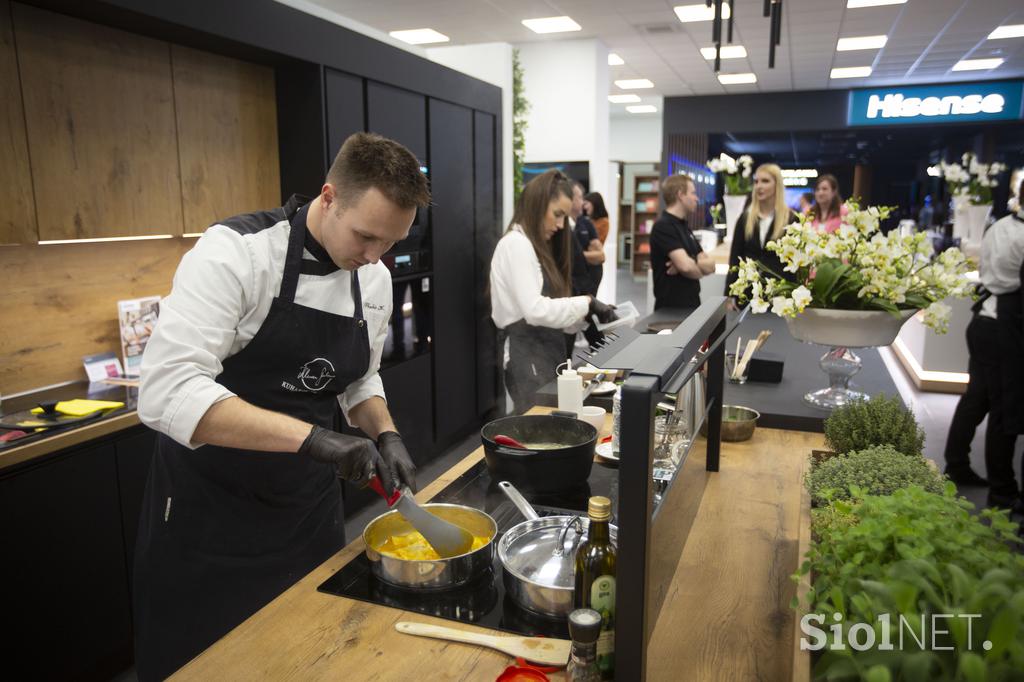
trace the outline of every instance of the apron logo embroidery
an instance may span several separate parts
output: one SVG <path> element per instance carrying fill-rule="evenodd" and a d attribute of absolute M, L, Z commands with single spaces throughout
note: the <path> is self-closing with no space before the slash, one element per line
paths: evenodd
<path fill-rule="evenodd" d="M 369 302 L 364 302 L 363 305 L 365 307 L 377 311 L 384 311 L 386 306 Z"/>
<path fill-rule="evenodd" d="M 326 387 L 331 380 L 335 378 L 335 369 L 332 363 L 324 358 L 318 358 L 306 363 L 301 369 L 297 377 L 305 388 L 311 391 L 319 391 Z"/>

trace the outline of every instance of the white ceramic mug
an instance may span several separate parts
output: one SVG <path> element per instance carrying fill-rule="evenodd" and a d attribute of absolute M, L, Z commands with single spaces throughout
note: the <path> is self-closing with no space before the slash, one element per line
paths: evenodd
<path fill-rule="evenodd" d="M 578 418 L 594 426 L 600 436 L 604 428 L 606 412 L 607 413 L 606 409 L 601 407 L 588 405 L 583 407 Z"/>

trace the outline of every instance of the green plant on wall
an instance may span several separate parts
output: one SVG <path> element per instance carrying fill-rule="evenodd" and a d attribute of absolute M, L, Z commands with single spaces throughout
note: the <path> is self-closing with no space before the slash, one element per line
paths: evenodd
<path fill-rule="evenodd" d="M 527 126 L 527 115 L 530 109 L 530 105 L 524 94 L 523 73 L 519 57 L 519 50 L 513 50 L 513 101 L 512 105 L 513 125 L 513 163 L 514 185 L 514 198 L 518 199 L 523 187 L 523 168 L 525 153 L 525 133 Z"/>

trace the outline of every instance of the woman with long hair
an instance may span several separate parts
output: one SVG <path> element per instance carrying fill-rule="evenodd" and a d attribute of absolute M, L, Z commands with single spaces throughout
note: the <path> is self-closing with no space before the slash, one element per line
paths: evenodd
<path fill-rule="evenodd" d="M 777 276 L 789 278 L 794 276 L 783 271 L 781 262 L 776 254 L 764 248 L 766 244 L 781 237 L 786 227 L 797 220 L 796 214 L 789 208 L 786 202 L 782 174 L 778 165 L 769 163 L 760 165 L 755 171 L 752 198 L 749 206 L 738 220 L 731 247 L 729 259 L 730 271 L 726 279 L 725 295 L 729 296 L 729 288 L 739 275 L 732 269 L 744 258 L 749 258 L 760 262 Z"/>
<path fill-rule="evenodd" d="M 832 233 L 839 229 L 843 218 L 849 211 L 844 203 L 838 187 L 838 181 L 834 175 L 828 174 L 823 174 L 816 179 L 814 195 L 814 203 L 808 212 L 813 225 L 823 232 Z"/>
<path fill-rule="evenodd" d="M 489 281 L 493 320 L 503 340 L 505 382 L 516 412 L 521 413 L 532 407 L 536 390 L 554 379 L 556 367 L 567 359 L 564 333 L 575 333 L 584 327 L 590 314 L 595 314 L 602 323 L 615 319 L 614 308 L 590 296 L 571 296 L 572 233 L 565 227 L 572 208 L 573 189 L 571 180 L 560 171 L 550 170 L 536 177 L 527 184 L 516 203 L 511 223 L 496 247 L 492 257 Z"/>
<path fill-rule="evenodd" d="M 604 244 L 608 235 L 609 227 L 609 215 L 602 196 L 599 192 L 590 192 L 584 196 L 584 202 L 583 206 L 584 212 L 590 219 L 594 225 L 597 231 L 599 240 Z"/>

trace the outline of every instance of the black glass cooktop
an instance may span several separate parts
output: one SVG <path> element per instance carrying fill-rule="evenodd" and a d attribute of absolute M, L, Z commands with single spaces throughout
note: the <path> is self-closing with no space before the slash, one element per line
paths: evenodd
<path fill-rule="evenodd" d="M 318 588 L 321 592 L 458 621 L 476 624 L 518 634 L 568 638 L 567 622 L 534 614 L 518 606 L 505 593 L 501 564 L 496 551 L 492 568 L 471 583 L 450 590 L 436 591 L 407 590 L 388 585 L 372 575 L 368 559 L 362 554 L 344 566 Z M 441 491 L 432 501 L 466 505 L 486 511 L 495 519 L 498 529 L 495 545 L 502 534 L 525 519 L 502 493 L 490 476 L 485 463 L 481 461 Z M 618 471 L 595 462 L 587 484 L 563 494 L 532 494 L 528 491 L 521 491 L 541 516 L 571 513 L 585 515 L 590 495 L 606 495 L 612 500 L 614 524 L 618 494 Z"/>

